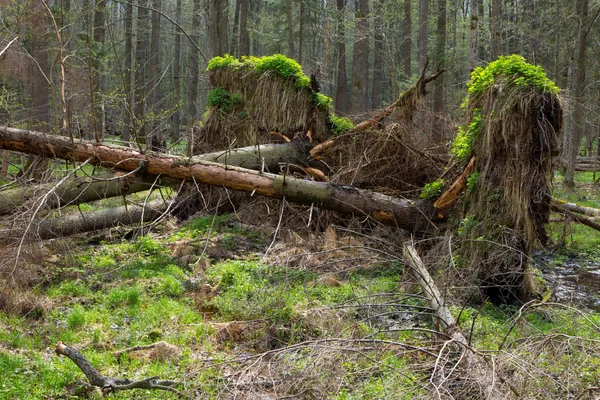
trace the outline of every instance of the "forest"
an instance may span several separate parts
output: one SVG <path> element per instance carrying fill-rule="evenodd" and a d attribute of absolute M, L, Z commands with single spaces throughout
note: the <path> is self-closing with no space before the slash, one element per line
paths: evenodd
<path fill-rule="evenodd" d="M 142 398 L 147 399 L 594 399 L 600 396 L 600 92 L 600 2 L 593 0 L 335 0 L 0 0 L 0 399 Z"/>

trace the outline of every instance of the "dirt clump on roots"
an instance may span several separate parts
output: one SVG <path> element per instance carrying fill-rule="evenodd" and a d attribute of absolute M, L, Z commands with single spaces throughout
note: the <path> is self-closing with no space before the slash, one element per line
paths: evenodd
<path fill-rule="evenodd" d="M 268 143 L 278 140 L 271 132 L 275 132 L 291 139 L 295 133 L 312 131 L 318 142 L 330 136 L 329 117 L 331 100 L 319 93 L 319 86 L 315 79 L 305 76 L 297 62 L 280 55 L 259 58 L 253 57 L 245 57 L 239 60 L 231 56 L 217 57 L 210 61 L 208 68 L 208 79 L 213 89 L 208 96 L 209 108 L 207 116 L 194 142 L 194 153 L 199 154 L 214 150 Z"/>
<path fill-rule="evenodd" d="M 526 63 L 521 56 L 509 56 L 492 63 L 485 69 L 478 68 L 473 72 L 469 86 L 467 122 L 461 129 L 454 144 L 453 153 L 463 167 L 471 158 L 475 156 L 475 170 L 468 179 L 467 186 L 457 205 L 451 232 L 457 239 L 456 252 L 453 261 L 463 276 L 467 276 L 481 288 L 487 297 L 494 301 L 506 301 L 530 296 L 532 288 L 527 268 L 532 250 L 537 245 L 545 246 L 549 240 L 544 226 L 549 222 L 553 157 L 558 154 L 563 117 L 562 103 L 555 85 L 547 79 L 542 69 Z"/>

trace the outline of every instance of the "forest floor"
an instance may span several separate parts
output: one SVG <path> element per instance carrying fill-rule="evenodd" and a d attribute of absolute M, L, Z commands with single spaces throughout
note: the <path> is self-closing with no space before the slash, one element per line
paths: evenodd
<path fill-rule="evenodd" d="M 0 293 L 0 301 L 22 304 L 11 313 L 0 312 L 0 399 L 37 399 L 102 398 L 100 390 L 86 386 L 84 375 L 70 359 L 54 354 L 57 341 L 77 348 L 105 376 L 138 380 L 154 376 L 180 382 L 176 389 L 193 399 L 360 399 L 463 398 L 474 394 L 471 382 L 466 382 L 456 353 L 442 335 L 437 334 L 431 309 L 401 261 L 401 241 L 389 230 L 358 232 L 332 224 L 319 233 L 295 224 L 280 224 L 232 213 L 225 215 L 199 215 L 184 223 L 164 221 L 148 235 L 131 237 L 130 231 L 120 230 L 46 242 L 40 249 L 30 273 L 39 275 L 39 282 L 29 292 Z M 489 303 L 457 304 L 450 308 L 475 349 L 515 388 L 507 397 L 534 398 L 596 398 L 600 393 L 600 312 L 563 297 L 558 301 L 551 290 L 545 298 L 522 305 L 495 306 Z M 537 254 L 535 261 L 540 280 L 556 267 L 572 262 L 600 267 L 600 234 L 586 227 L 559 220 L 550 223 L 556 247 Z M 580 173 L 576 190 L 566 190 L 557 175 L 554 196 L 600 209 L 600 195 L 590 173 Z M 180 398 L 176 393 L 137 389 L 110 394 L 113 399 L 153 399 Z M 277 222 L 280 210 L 271 208 Z M 138 351 L 130 347 L 151 345 Z M 309 220 L 305 210 L 301 219 Z M 462 288 L 447 288 L 448 293 Z"/>

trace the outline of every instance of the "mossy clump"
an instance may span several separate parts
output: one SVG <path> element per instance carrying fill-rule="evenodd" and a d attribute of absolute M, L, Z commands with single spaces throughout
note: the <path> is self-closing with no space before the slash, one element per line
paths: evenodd
<path fill-rule="evenodd" d="M 494 84 L 498 78 L 504 79 L 506 83 L 513 84 L 521 88 L 533 87 L 540 93 L 549 93 L 557 95 L 559 90 L 555 83 L 546 77 L 546 74 L 542 67 L 533 65 L 526 62 L 524 57 L 517 55 L 511 55 L 507 56 L 501 56 L 495 61 L 491 63 L 485 68 L 479 67 L 475 68 L 471 74 L 470 80 L 467 85 L 468 91 L 471 96 L 476 96 L 482 94 L 489 86 Z"/>
<path fill-rule="evenodd" d="M 242 103 L 242 99 L 239 94 L 231 93 L 226 90 L 222 87 L 217 87 L 209 92 L 208 97 L 208 107 L 215 107 L 225 112 L 229 112 L 234 106 Z"/>
<path fill-rule="evenodd" d="M 420 194 L 420 199 L 436 199 L 442 194 L 442 190 L 444 185 L 444 179 L 438 179 L 434 181 L 425 185 L 422 190 Z"/>
<path fill-rule="evenodd" d="M 237 58 L 231 55 L 227 54 L 228 55 L 215 57 L 208 62 L 207 70 L 210 71 L 220 68 L 235 68 L 233 69 L 245 68 L 254 70 L 259 73 L 273 72 L 284 79 L 294 79 L 296 88 L 302 88 L 309 87 L 311 82 L 310 78 L 304 74 L 300 65 L 298 62 L 281 54 L 277 54 L 270 56 L 259 57 L 245 56 L 238 60 Z"/>
<path fill-rule="evenodd" d="M 321 93 L 317 92 L 315 92 L 311 98 L 311 101 L 319 108 L 329 110 L 331 107 L 333 100 L 332 98 Z"/>
<path fill-rule="evenodd" d="M 350 119 L 342 117 L 339 117 L 332 113 L 330 113 L 328 117 L 328 121 L 332 132 L 334 136 L 339 136 L 343 134 L 354 127 L 354 123 Z"/>
<path fill-rule="evenodd" d="M 467 179 L 467 189 L 468 193 L 473 193 L 476 191 L 478 182 L 480 175 L 478 171 L 474 171 Z"/>
<path fill-rule="evenodd" d="M 468 124 L 459 127 L 457 135 L 452 145 L 451 152 L 459 161 L 466 162 L 471 158 L 472 149 L 471 149 L 473 141 L 480 130 L 481 129 L 482 121 L 481 109 L 475 109 L 473 112 L 473 116 L 471 120 Z"/>

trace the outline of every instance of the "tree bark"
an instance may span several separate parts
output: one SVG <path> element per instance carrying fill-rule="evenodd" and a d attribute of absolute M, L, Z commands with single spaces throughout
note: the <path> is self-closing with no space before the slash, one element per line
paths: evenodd
<path fill-rule="evenodd" d="M 382 107 L 383 101 L 383 71 L 384 43 L 382 2 L 374 2 L 374 46 L 373 69 L 373 76 L 371 96 L 371 109 L 378 109 Z"/>
<path fill-rule="evenodd" d="M 125 7 L 125 30 L 124 28 L 125 36 L 124 72 L 125 106 L 123 112 L 124 125 L 123 134 L 123 139 L 126 143 L 130 140 L 132 132 L 136 130 L 131 126 L 134 122 L 133 113 L 133 105 L 131 101 L 132 78 L 131 80 L 132 73 L 133 39 L 133 3 L 128 3 Z"/>
<path fill-rule="evenodd" d="M 157 376 L 136 381 L 132 381 L 128 379 L 124 379 L 112 378 L 104 376 L 97 370 L 93 366 L 79 351 L 69 346 L 64 345 L 62 342 L 58 342 L 55 348 L 56 355 L 61 355 L 71 359 L 86 376 L 90 383 L 94 386 L 101 388 L 103 395 L 107 395 L 112 392 L 133 389 L 155 389 L 167 391 L 175 393 L 182 397 L 186 398 L 188 397 L 172 387 L 179 383 L 169 380 L 159 380 Z"/>
<path fill-rule="evenodd" d="M 83 179 L 79 178 L 69 180 L 54 190 L 53 195 L 47 198 L 43 208 L 51 209 L 90 202 L 112 197 L 121 196 L 149 189 L 155 185 L 156 187 L 173 186 L 180 184 L 180 180 L 159 178 L 151 175 L 138 174 L 125 177 L 117 175 L 109 175 L 96 177 L 97 180 Z M 54 184 L 39 185 L 22 187 L 0 192 L 0 215 L 4 215 L 23 211 L 23 205 L 30 203 L 35 204 L 41 196 L 47 193 L 53 188 Z"/>
<path fill-rule="evenodd" d="M 412 51 L 412 43 L 411 39 L 412 33 L 412 20 L 411 16 L 412 4 L 412 0 L 404 0 L 404 11 L 402 33 L 402 51 L 403 67 L 404 79 L 409 79 L 411 75 Z"/>
<path fill-rule="evenodd" d="M 293 58 L 295 57 L 294 35 L 293 14 L 293 4 L 292 0 L 286 0 L 286 11 L 287 23 L 288 45 L 288 57 Z"/>
<path fill-rule="evenodd" d="M 412 244 L 403 244 L 403 258 L 411 269 L 414 277 L 421 287 L 431 306 L 435 311 L 436 318 L 439 323 L 441 329 L 454 343 L 455 348 L 463 354 L 459 359 L 465 369 L 468 378 L 479 386 L 487 399 L 502 399 L 506 398 L 508 390 L 512 390 L 517 398 L 521 397 L 517 391 L 503 379 L 498 376 L 496 371 L 488 366 L 485 360 L 475 350 L 470 347 L 470 342 L 457 324 L 446 304 L 445 298 L 440 291 L 424 265 L 416 250 Z M 509 389 L 500 385 L 506 384 Z"/>
<path fill-rule="evenodd" d="M 339 112 L 344 113 L 348 112 L 349 108 L 349 104 L 347 80 L 346 57 L 345 34 L 345 0 L 337 0 L 337 30 L 338 34 L 337 53 L 337 79 L 336 92 L 335 107 Z"/>
<path fill-rule="evenodd" d="M 433 108 L 434 116 L 432 133 L 436 143 L 442 143 L 444 140 L 444 76 L 442 75 L 437 81 L 436 79 L 433 100 Z M 438 9 L 437 22 L 435 62 L 435 66 L 443 66 L 445 63 L 446 41 L 446 8 L 447 0 L 438 0 Z"/>
<path fill-rule="evenodd" d="M 134 137 L 137 144 L 142 145 L 146 143 L 146 134 L 147 130 L 145 118 L 145 109 L 146 85 L 147 81 L 146 76 L 146 65 L 148 58 L 148 39 L 149 27 L 148 20 L 149 12 L 147 6 L 149 0 L 138 0 L 139 6 L 137 10 L 137 31 L 136 40 L 135 59 L 136 63 L 135 68 L 134 111 L 135 125 Z"/>
<path fill-rule="evenodd" d="M 491 9 L 490 27 L 491 29 L 491 61 L 496 60 L 500 54 L 500 42 L 501 36 L 500 32 L 501 10 L 501 0 L 492 0 Z"/>
<path fill-rule="evenodd" d="M 586 71 L 587 67 L 586 62 L 587 40 L 589 32 L 588 27 L 588 18 L 589 0 L 578 0 L 577 6 L 579 23 L 578 30 L 578 49 L 576 65 L 576 70 L 574 94 L 573 127 L 568 148 L 569 149 L 565 179 L 566 186 L 574 187 L 574 178 L 577 156 L 582 135 L 585 115 L 584 93 L 584 84 L 586 76 Z"/>
<path fill-rule="evenodd" d="M 419 0 L 419 22 L 418 39 L 419 59 L 419 63 L 420 69 L 424 68 L 426 64 L 428 55 L 428 31 L 429 23 L 428 25 L 429 9 L 429 0 Z"/>
<path fill-rule="evenodd" d="M 25 234 L 32 239 L 45 240 L 68 236 L 126 225 L 141 224 L 154 221 L 167 211 L 167 205 L 161 200 L 156 200 L 141 206 L 134 204 L 84 213 L 75 213 L 65 214 L 56 218 L 46 218 L 35 222 L 27 233 L 23 227 L 11 228 L 7 230 L 0 230 L 0 244 L 10 243 L 20 239 Z"/>
<path fill-rule="evenodd" d="M 172 120 L 171 133 L 172 140 L 178 140 L 180 135 L 179 136 L 181 121 L 181 115 L 180 106 L 176 104 L 181 100 L 181 84 L 180 80 L 181 68 L 181 38 L 182 32 L 179 27 L 175 27 L 174 50 L 173 73 L 174 99 L 174 107 L 175 107 Z M 182 0 L 177 0 L 176 5 L 176 9 L 175 20 L 178 25 L 181 25 Z"/>
<path fill-rule="evenodd" d="M 356 35 L 354 45 L 352 86 L 351 90 L 350 111 L 354 113 L 367 111 L 369 103 L 368 101 L 369 55 L 369 7 L 368 0 L 357 0 L 356 18 L 357 22 Z"/>
<path fill-rule="evenodd" d="M 68 138 L 57 136 L 49 136 L 39 133 L 3 127 L 0 130 L 0 149 L 11 150 L 77 161 L 87 161 L 91 164 L 112 167 L 130 171 L 141 170 L 145 173 L 166 176 L 177 179 L 193 179 L 198 182 L 275 198 L 284 198 L 291 202 L 308 205 L 312 205 L 344 214 L 370 217 L 377 221 L 412 231 L 426 231 L 435 227 L 433 222 L 442 218 L 435 211 L 431 201 L 400 199 L 352 187 L 322 182 L 308 181 L 291 177 L 287 174 L 277 175 L 203 161 L 192 162 L 176 157 L 159 156 L 152 154 L 146 154 L 127 148 L 87 142 L 74 143 Z"/>
<path fill-rule="evenodd" d="M 153 10 L 151 14 L 151 26 L 150 49 L 150 53 L 148 61 L 148 84 L 149 88 L 148 93 L 148 111 L 157 116 L 160 112 L 157 108 L 159 92 L 159 72 L 160 62 L 159 55 L 160 33 L 160 20 L 161 0 L 152 0 Z M 155 151 L 159 150 L 159 145 L 160 139 L 157 135 L 157 122 L 156 117 L 149 121 L 152 124 L 148 127 L 146 143 Z"/>
<path fill-rule="evenodd" d="M 228 37 L 228 4 L 227 0 L 208 0 L 209 6 L 208 13 L 209 11 L 209 43 L 211 51 L 211 57 L 222 56 L 228 53 L 229 40 Z"/>
<path fill-rule="evenodd" d="M 477 67 L 478 63 L 478 22 L 479 18 L 478 5 L 478 0 L 470 0 L 469 6 L 470 8 L 470 21 L 469 40 L 470 44 L 469 59 L 469 68 L 471 72 Z"/>
<path fill-rule="evenodd" d="M 174 187 L 181 183 L 179 180 L 138 173 L 125 175 L 119 174 L 87 178 L 78 178 L 69 180 L 62 185 L 54 189 L 53 195 L 47 198 L 43 208 L 56 208 L 96 201 L 101 199 L 125 195 L 149 189 L 154 185 Z M 191 159 L 181 158 L 181 162 L 207 161 L 256 170 L 278 172 L 281 166 L 288 164 L 307 166 L 312 164 L 310 151 L 310 146 L 299 140 L 294 140 L 288 143 L 280 144 L 271 144 L 227 150 L 196 156 Z M 32 203 L 53 188 L 55 184 L 43 184 L 45 185 L 26 186 L 0 192 L 0 215 L 19 212 L 25 204 Z"/>
<path fill-rule="evenodd" d="M 239 52 L 239 56 L 250 55 L 250 41 L 248 29 L 247 25 L 248 21 L 249 8 L 249 0 L 240 0 L 239 40 L 239 46 L 238 44 Z"/>

